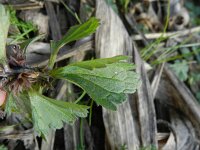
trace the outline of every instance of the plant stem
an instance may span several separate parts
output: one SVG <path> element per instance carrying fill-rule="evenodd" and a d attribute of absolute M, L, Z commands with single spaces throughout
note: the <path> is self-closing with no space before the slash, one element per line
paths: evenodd
<path fill-rule="evenodd" d="M 52 54 L 51 55 L 48 63 L 48 67 L 50 70 L 54 68 L 53 67 L 55 63 L 57 56 L 58 50 L 59 52 L 60 47 L 56 47 L 56 46 L 56 42 L 52 41 L 50 42 L 51 52 Z M 57 48 L 55 50 L 54 47 L 55 47 Z"/>
<path fill-rule="evenodd" d="M 83 24 L 82 23 L 80 19 L 77 14 L 78 13 L 74 13 L 63 1 L 64 0 L 60 0 L 60 1 L 71 15 L 75 17 L 79 24 Z"/>
<path fill-rule="evenodd" d="M 83 91 L 83 92 L 79 98 L 74 102 L 75 104 L 79 102 L 86 94 L 86 91 Z"/>
<path fill-rule="evenodd" d="M 16 39 L 10 42 L 10 44 L 13 44 L 17 41 L 21 39 L 26 35 L 35 29 L 30 29 L 20 35 L 19 36 L 18 35 Z"/>
<path fill-rule="evenodd" d="M 175 56 L 166 58 L 165 59 L 153 61 L 151 64 L 154 65 L 156 65 L 164 62 L 171 61 L 178 59 L 181 59 L 182 58 L 191 56 L 198 52 L 200 52 L 200 49 L 198 49 L 194 52 L 192 52 L 185 54 Z"/>
<path fill-rule="evenodd" d="M 91 126 L 92 116 L 92 112 L 93 104 L 94 100 L 92 98 L 90 106 L 89 121 L 89 126 Z"/>
<path fill-rule="evenodd" d="M 168 0 L 167 11 L 166 22 L 164 28 L 163 35 L 166 31 L 168 26 L 170 14 L 170 0 Z"/>

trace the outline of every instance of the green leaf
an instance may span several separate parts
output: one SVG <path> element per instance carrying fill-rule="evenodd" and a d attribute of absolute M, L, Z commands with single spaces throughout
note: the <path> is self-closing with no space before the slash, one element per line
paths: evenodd
<path fill-rule="evenodd" d="M 106 58 L 91 60 L 87 61 L 77 62 L 71 64 L 68 66 L 76 66 L 87 69 L 91 70 L 95 68 L 101 68 L 106 67 L 107 64 L 111 64 L 117 62 L 126 60 L 130 57 L 126 56 L 120 55 L 122 56 L 117 56 L 110 58 Z"/>
<path fill-rule="evenodd" d="M 31 114 L 31 109 L 30 100 L 28 95 L 27 92 L 24 92 L 17 95 L 17 96 L 11 93 L 10 92 L 6 103 L 6 105 L 5 110 L 8 115 L 10 115 L 12 112 L 19 113 L 30 116 Z"/>
<path fill-rule="evenodd" d="M 186 61 L 184 60 L 181 62 L 175 62 L 174 64 L 170 65 L 171 68 L 175 73 L 181 81 L 183 81 L 187 80 L 188 76 L 189 67 Z"/>
<path fill-rule="evenodd" d="M 70 28 L 69 30 L 61 40 L 57 42 L 57 45 L 59 48 L 65 45 L 66 44 L 76 40 L 78 40 L 90 35 L 90 34 L 94 33 L 99 25 L 99 20 L 93 17 L 91 18 L 86 22 L 80 25 L 76 25 Z"/>
<path fill-rule="evenodd" d="M 64 37 L 60 40 L 56 42 L 56 41 L 51 42 L 51 49 L 52 51 L 51 56 L 49 62 L 49 67 L 52 68 L 53 68 L 54 63 L 58 52 L 60 48 L 64 46 L 64 45 L 76 40 L 78 40 L 88 36 L 95 32 L 97 28 L 99 25 L 99 20 L 93 17 L 86 22 L 80 25 L 76 25 L 70 28 Z"/>
<path fill-rule="evenodd" d="M 70 103 L 62 101 L 58 101 L 44 96 L 34 91 L 30 91 L 29 94 L 30 99 L 32 108 L 32 116 L 35 130 L 40 134 L 38 135 L 42 135 L 46 136 L 48 133 L 50 129 L 59 129 L 63 126 L 63 122 L 66 122 L 70 124 L 73 124 L 77 118 L 78 117 L 86 117 L 88 112 L 87 110 L 88 108 L 87 106 Z"/>
<path fill-rule="evenodd" d="M 7 115 L 9 115 L 13 112 L 17 112 L 18 110 L 18 109 L 15 102 L 12 94 L 9 94 L 6 102 L 5 111 Z"/>
<path fill-rule="evenodd" d="M 6 62 L 6 53 L 5 49 L 7 36 L 10 23 L 9 18 L 9 16 L 8 12 L 7 12 L 2 4 L 0 4 L 0 63 L 5 64 Z"/>
<path fill-rule="evenodd" d="M 5 146 L 4 145 L 0 145 L 0 150 L 7 150 L 9 149 Z"/>
<path fill-rule="evenodd" d="M 135 92 L 140 82 L 138 74 L 132 71 L 134 67 L 133 64 L 131 64 L 124 62 L 116 62 L 111 64 L 107 64 L 106 67 L 102 68 L 95 68 L 91 70 L 86 69 L 85 65 L 83 65 L 84 67 L 80 67 L 83 66 L 81 65 L 75 66 L 71 65 L 53 70 L 50 73 L 50 75 L 56 78 L 69 80 L 70 81 L 79 86 L 86 91 L 89 95 L 96 103 L 101 105 L 109 109 L 116 110 L 116 104 L 122 103 L 122 102 L 126 100 L 127 94 Z M 96 60 L 92 60 L 92 61 L 95 65 L 94 61 Z M 88 65 L 90 61 L 87 61 Z M 83 62 L 83 64 L 86 64 L 86 63 Z M 99 61 L 101 60 L 97 60 L 97 62 Z"/>

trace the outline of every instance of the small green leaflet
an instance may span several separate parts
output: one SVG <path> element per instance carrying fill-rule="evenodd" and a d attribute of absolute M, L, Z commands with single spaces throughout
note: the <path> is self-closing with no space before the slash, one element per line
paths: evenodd
<path fill-rule="evenodd" d="M 60 48 L 66 44 L 76 40 L 78 40 L 88 36 L 96 31 L 96 30 L 99 25 L 99 20 L 97 18 L 93 17 L 91 18 L 86 22 L 80 25 L 76 25 L 70 28 L 68 31 L 61 40 L 57 42 L 57 46 Z"/>
<path fill-rule="evenodd" d="M 119 57 L 109 58 L 107 58 L 107 62 L 109 62 L 108 59 L 112 60 L 114 63 L 109 64 L 105 64 L 105 68 L 95 68 L 100 63 L 95 63 L 95 60 L 88 61 L 82 63 L 85 65 L 81 65 L 81 62 L 64 67 L 53 70 L 50 73 L 50 75 L 56 78 L 68 80 L 84 89 L 89 95 L 97 104 L 101 105 L 106 108 L 114 110 L 116 110 L 116 104 L 122 103 L 122 102 L 126 100 L 126 98 L 127 94 L 135 92 L 140 83 L 139 77 L 136 73 L 132 71 L 134 67 L 133 64 L 131 64 L 124 62 L 118 62 L 120 57 L 123 59 L 128 57 L 124 57 L 120 56 Z M 114 62 L 114 58 L 116 58 L 117 62 Z M 104 58 L 102 62 L 106 62 Z M 98 59 L 97 62 L 100 62 L 100 59 Z M 92 67 L 91 63 L 95 65 Z M 93 71 L 89 69 L 94 68 Z"/>
<path fill-rule="evenodd" d="M 25 92 L 21 93 L 19 95 L 15 96 L 11 93 L 9 93 L 8 98 L 6 102 L 6 105 L 5 110 L 8 115 L 10 115 L 12 112 L 19 113 L 30 116 L 31 114 L 31 109 L 29 97 L 27 93 L 28 92 Z"/>
<path fill-rule="evenodd" d="M 5 49 L 7 36 L 10 23 L 9 19 L 9 15 L 8 12 L 7 12 L 2 4 L 0 4 L 0 63 L 5 64 L 6 62 L 6 53 Z"/>
<path fill-rule="evenodd" d="M 81 39 L 90 35 L 95 32 L 97 28 L 99 25 L 99 20 L 93 17 L 86 22 L 80 25 L 76 25 L 70 28 L 68 31 L 61 40 L 57 41 L 58 42 L 52 41 L 51 44 L 51 49 L 52 51 L 51 56 L 49 62 L 49 67 L 52 68 L 53 68 L 54 63 L 58 52 L 60 48 L 64 46 L 64 45 L 74 41 L 77 40 Z"/>
<path fill-rule="evenodd" d="M 10 93 L 8 96 L 7 100 L 6 101 L 5 111 L 7 115 L 9 115 L 13 112 L 18 112 L 18 109 L 12 94 Z"/>
<path fill-rule="evenodd" d="M 2 145 L 0 145 L 0 150 L 8 150 L 6 146 Z"/>
<path fill-rule="evenodd" d="M 32 116 L 34 127 L 37 132 L 41 137 L 41 135 L 45 136 L 48 135 L 49 130 L 52 129 L 58 129 L 62 127 L 64 122 L 71 124 L 73 124 L 77 118 L 78 117 L 86 117 L 88 112 L 88 110 L 87 112 L 88 106 L 80 105 L 72 103 L 61 101 L 55 100 L 44 96 L 40 94 L 35 91 L 31 90 L 29 93 L 30 100 L 31 102 L 32 112 Z"/>
<path fill-rule="evenodd" d="M 181 62 L 176 61 L 174 64 L 170 65 L 170 67 L 173 71 L 174 70 L 175 73 L 181 81 L 183 81 L 187 80 L 188 76 L 189 67 L 186 61 L 184 60 Z"/>

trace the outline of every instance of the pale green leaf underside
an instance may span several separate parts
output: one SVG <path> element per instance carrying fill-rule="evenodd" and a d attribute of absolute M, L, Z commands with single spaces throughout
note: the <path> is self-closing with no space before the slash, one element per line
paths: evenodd
<path fill-rule="evenodd" d="M 6 41 L 8 32 L 9 26 L 10 25 L 9 16 L 8 12 L 7 12 L 2 4 L 0 4 L 0 63 L 5 63 L 5 57 L 6 59 L 5 51 Z"/>
<path fill-rule="evenodd" d="M 118 56 L 117 56 L 109 58 L 104 58 L 92 60 L 84 61 L 80 62 L 76 62 L 69 65 L 70 66 L 77 66 L 83 68 L 93 70 L 91 69 L 97 68 L 101 68 L 106 67 L 107 64 L 110 64 L 121 61 L 126 60 L 129 58 L 128 56 L 120 55 Z M 130 65 L 130 69 L 133 69 L 133 65 Z"/>
<path fill-rule="evenodd" d="M 29 94 L 30 99 L 32 108 L 32 114 L 33 122 L 35 130 L 40 134 L 38 135 L 47 135 L 50 129 L 58 129 L 62 127 L 64 122 L 71 124 L 73 124 L 77 118 L 78 117 L 86 117 L 88 112 L 87 110 L 88 108 L 87 106 L 81 105 L 76 104 L 62 101 L 58 101 L 44 96 L 34 91 L 30 91 Z"/>
<path fill-rule="evenodd" d="M 134 93 L 136 90 L 140 82 L 139 77 L 136 73 L 130 70 L 131 69 L 135 67 L 131 64 L 123 62 L 117 62 L 112 64 L 107 64 L 106 67 L 102 68 L 98 68 L 91 70 L 86 69 L 78 66 L 68 66 L 51 71 L 51 75 L 56 78 L 69 80 L 70 81 L 79 86 L 87 92 L 90 96 L 94 100 L 99 104 L 109 109 L 116 110 L 116 104 L 117 104 L 121 103 L 126 100 L 126 95 L 129 93 Z"/>

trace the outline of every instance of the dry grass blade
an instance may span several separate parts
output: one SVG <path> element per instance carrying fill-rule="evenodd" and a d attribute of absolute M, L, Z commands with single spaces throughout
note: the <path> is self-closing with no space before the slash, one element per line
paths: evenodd
<path fill-rule="evenodd" d="M 104 0 L 96 0 L 96 17 L 100 19 L 102 23 L 96 33 L 95 43 L 97 56 L 102 58 L 125 54 L 132 54 L 132 43 L 130 38 L 122 22 L 115 12 L 113 11 L 111 7 L 107 6 Z M 128 101 L 119 106 L 117 111 L 115 112 L 103 109 L 103 116 L 106 133 L 112 150 L 125 144 L 126 142 L 126 146 L 130 149 L 136 149 L 139 145 L 139 137 L 137 133 L 136 122 L 132 116 L 131 108 Z"/>
<path fill-rule="evenodd" d="M 56 61 L 57 62 L 61 61 L 65 59 L 67 59 L 74 56 L 78 55 L 80 53 L 84 53 L 93 49 L 93 41 L 89 41 L 87 42 L 82 44 L 76 47 L 70 49 L 60 54 L 58 54 Z M 46 65 L 47 65 L 49 60 L 48 59 L 41 62 L 37 61 L 36 63 L 32 57 L 33 60 L 31 64 L 31 65 L 35 66 L 42 67 Z M 39 55 L 35 56 L 38 57 L 38 56 Z"/>
<path fill-rule="evenodd" d="M 37 2 L 31 3 L 27 2 L 29 3 L 18 4 L 12 5 L 14 9 L 19 10 L 27 10 L 38 9 L 43 8 L 44 3 L 43 5 L 44 2 Z"/>
<path fill-rule="evenodd" d="M 199 130 L 200 126 L 199 110 L 200 110 L 198 102 L 195 99 L 189 90 L 185 85 L 185 84 L 178 79 L 171 70 L 168 69 L 167 64 L 164 68 L 165 75 L 167 75 L 167 79 L 162 77 L 156 96 L 156 98 L 160 100 L 163 106 L 164 104 L 167 109 L 168 109 L 170 117 L 171 125 L 174 129 L 176 134 L 177 141 L 173 141 L 172 137 L 169 138 L 167 143 L 166 144 L 163 148 L 164 149 L 169 149 L 169 147 L 173 147 L 174 146 L 176 142 L 177 148 L 178 149 L 194 149 L 200 145 L 199 138 L 198 138 L 200 134 Z M 163 110 L 164 112 L 167 110 Z M 165 95 L 164 97 L 162 96 Z"/>
<path fill-rule="evenodd" d="M 29 130 L 21 131 L 13 131 L 13 133 L 5 134 L 7 133 L 1 134 L 0 139 L 6 139 L 19 140 L 23 140 L 27 139 L 34 138 L 33 136 L 34 134 L 33 133 L 33 129 L 27 129 Z"/>
<path fill-rule="evenodd" d="M 153 100 L 155 98 L 159 85 L 163 70 L 165 63 L 161 64 L 162 65 L 158 68 L 160 69 L 157 69 L 152 82 L 151 85 Z"/>
<path fill-rule="evenodd" d="M 141 86 L 138 90 L 136 94 L 137 95 L 138 111 L 140 127 L 141 137 L 142 146 L 145 146 L 154 145 L 157 147 L 156 133 L 157 131 L 156 121 L 156 117 L 153 99 L 153 97 L 149 81 L 147 75 L 147 74 L 144 68 L 143 62 L 140 57 L 136 47 L 134 47 L 134 58 L 136 66 L 136 70 L 140 75 L 142 81 L 142 85 Z"/>
<path fill-rule="evenodd" d="M 176 101 L 178 107 L 185 113 L 192 122 L 196 125 L 199 130 L 200 128 L 200 107 L 197 101 L 189 90 L 184 83 L 179 80 L 174 74 L 173 72 L 166 67 L 164 69 L 166 73 L 173 85 L 176 89 L 179 94 L 181 95 L 182 99 L 178 99 L 182 101 Z"/>
<path fill-rule="evenodd" d="M 146 34 L 144 35 L 146 39 L 154 39 L 158 38 L 162 36 L 164 38 L 168 37 L 171 38 L 176 38 L 182 36 L 188 35 L 200 32 L 200 27 L 194 27 L 194 28 L 182 30 L 181 31 L 169 32 L 162 34 L 164 33 L 152 33 Z M 132 38 L 134 40 L 142 40 L 143 38 L 143 36 L 139 35 L 133 35 Z"/>

